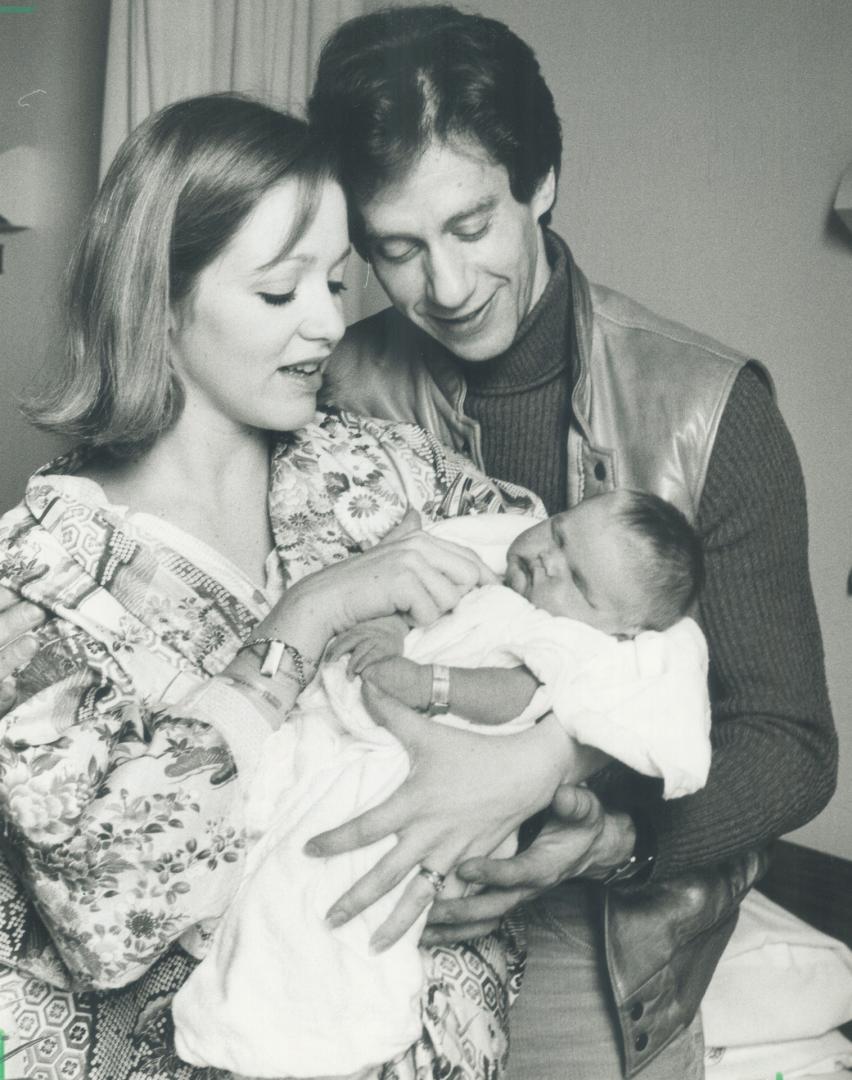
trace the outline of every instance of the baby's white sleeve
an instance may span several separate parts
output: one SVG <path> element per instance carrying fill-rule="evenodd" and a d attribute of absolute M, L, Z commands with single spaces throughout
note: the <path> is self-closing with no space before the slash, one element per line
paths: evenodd
<path fill-rule="evenodd" d="M 697 624 L 687 617 L 665 632 L 647 631 L 623 642 L 574 620 L 537 613 L 540 617 L 526 627 L 523 641 L 514 643 L 519 657 L 542 684 L 550 707 L 566 730 L 581 742 L 598 748 L 643 774 L 663 779 L 665 799 L 692 793 L 705 785 L 710 763 L 710 707 L 707 683 L 708 657 L 705 639 Z"/>

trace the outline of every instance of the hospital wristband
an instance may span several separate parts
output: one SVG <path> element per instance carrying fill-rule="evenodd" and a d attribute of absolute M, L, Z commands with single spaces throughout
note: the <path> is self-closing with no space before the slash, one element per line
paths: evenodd
<path fill-rule="evenodd" d="M 241 645 L 237 651 L 251 650 L 261 659 L 261 654 L 256 651 L 266 645 L 266 649 L 262 656 L 260 674 L 268 679 L 279 675 L 296 681 L 302 691 L 307 687 L 317 670 L 318 662 L 305 656 L 294 646 L 279 639 L 263 637 L 249 639 Z"/>
<path fill-rule="evenodd" d="M 426 710 L 428 716 L 444 715 L 449 711 L 450 697 L 450 668 L 444 665 L 431 664 L 432 683 L 429 704 Z"/>

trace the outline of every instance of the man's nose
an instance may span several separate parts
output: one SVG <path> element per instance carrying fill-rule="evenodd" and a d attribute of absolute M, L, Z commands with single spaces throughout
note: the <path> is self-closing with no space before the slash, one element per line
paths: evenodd
<path fill-rule="evenodd" d="M 429 301 L 435 306 L 448 311 L 463 309 L 466 302 L 473 294 L 475 287 L 475 278 L 464 256 L 458 250 L 442 247 L 430 252 L 427 261 L 427 285 Z"/>

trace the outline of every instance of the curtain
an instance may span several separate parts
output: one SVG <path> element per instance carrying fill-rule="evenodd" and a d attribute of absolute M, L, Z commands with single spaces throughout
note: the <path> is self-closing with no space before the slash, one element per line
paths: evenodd
<path fill-rule="evenodd" d="M 247 92 L 278 108 L 301 114 L 311 88 L 322 42 L 341 23 L 363 12 L 372 0 L 112 0 L 108 43 L 101 150 L 101 177 L 105 173 L 119 145 L 134 127 L 151 112 L 179 98 L 215 91 L 236 90 Z M 388 304 L 363 262 L 353 252 L 346 275 L 345 313 L 348 323 Z"/>
<path fill-rule="evenodd" d="M 100 173 L 104 174 L 118 146 L 134 127 L 152 111 L 180 98 L 212 91 L 237 90 L 248 92 L 279 108 L 300 113 L 310 91 L 317 59 L 324 39 L 338 24 L 364 11 L 364 0 L 146 0 L 112 0 L 109 33 Z"/>

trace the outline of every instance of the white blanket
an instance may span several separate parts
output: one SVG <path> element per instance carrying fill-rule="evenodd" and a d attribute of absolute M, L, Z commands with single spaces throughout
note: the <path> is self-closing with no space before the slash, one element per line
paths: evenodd
<path fill-rule="evenodd" d="M 344 660 L 322 667 L 316 681 L 303 693 L 289 723 L 270 737 L 248 810 L 257 836 L 238 895 L 217 929 L 211 951 L 175 998 L 176 1047 L 186 1061 L 267 1077 L 350 1074 L 403 1052 L 419 1035 L 423 974 L 417 944 L 425 916 L 393 947 L 380 955 L 369 951 L 368 940 L 393 908 L 406 882 L 342 928 L 333 931 L 323 922 L 327 909 L 395 843 L 394 838 L 330 859 L 310 859 L 301 852 L 306 840 L 385 800 L 408 774 L 408 756 L 392 735 L 375 725 L 360 702 L 360 680 L 347 681 Z M 667 797 L 695 791 L 705 783 L 710 759 L 706 645 L 696 624 L 686 619 L 665 633 L 646 633 L 622 643 L 585 625 L 535 609 L 522 597 L 500 585 L 475 590 L 432 626 L 409 633 L 404 654 L 417 662 L 473 667 L 526 665 L 543 684 L 522 716 L 501 727 L 475 727 L 480 734 L 499 736 L 522 730 L 551 708 L 569 732 L 649 775 L 662 777 Z M 505 550 L 512 537 L 530 525 L 528 519 L 509 515 L 459 519 L 440 524 L 439 533 L 478 549 L 498 573 L 505 569 Z M 441 722 L 470 727 L 462 718 L 447 716 Z M 512 837 L 498 855 L 515 850 Z"/>

